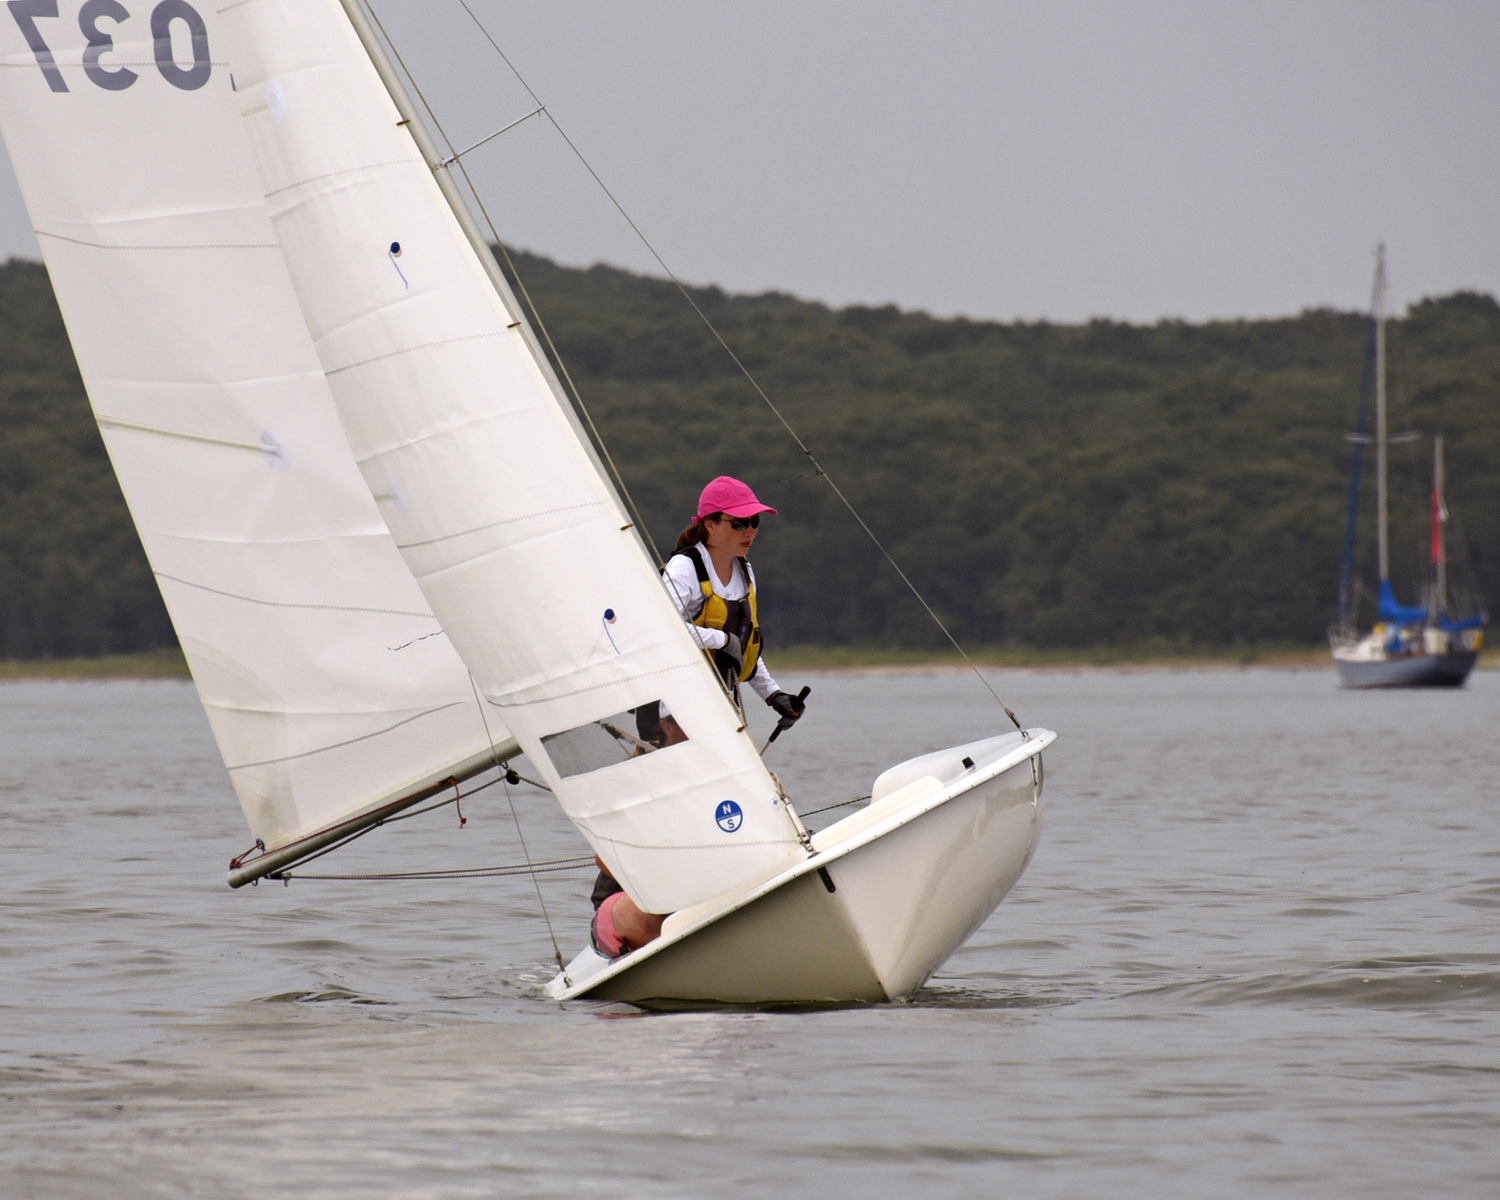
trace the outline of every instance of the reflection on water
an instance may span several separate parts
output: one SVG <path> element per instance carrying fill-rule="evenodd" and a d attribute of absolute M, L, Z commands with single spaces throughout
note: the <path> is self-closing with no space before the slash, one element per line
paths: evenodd
<path fill-rule="evenodd" d="M 0 1193 L 8 1197 L 144 1194 L 233 1197 L 271 1187 L 300 1196 L 825 1196 L 1337 1195 L 1490 1194 L 1500 1171 L 1500 847 L 1494 746 L 1500 676 L 1480 672 L 1463 693 L 1339 693 L 1329 672 L 1003 673 L 996 682 L 1024 719 L 1062 732 L 1049 757 L 1043 843 L 1021 883 L 988 923 L 910 1004 L 811 1011 L 643 1013 L 620 1005 L 549 1005 L 536 992 L 554 968 L 552 946 L 529 879 L 224 886 L 224 864 L 249 841 L 191 688 L 177 682 L 0 686 Z M 878 771 L 903 757 L 1001 731 L 1004 718 L 971 679 L 940 673 L 814 674 L 809 715 L 768 757 L 804 811 L 865 793 Z M 448 811 L 384 829 L 318 864 L 333 872 L 514 863 L 522 857 L 503 793 L 493 789 L 465 802 L 466 828 Z M 533 858 L 577 855 L 584 846 L 543 793 L 514 790 Z M 541 880 L 563 954 L 582 945 L 592 876 L 586 871 Z"/>

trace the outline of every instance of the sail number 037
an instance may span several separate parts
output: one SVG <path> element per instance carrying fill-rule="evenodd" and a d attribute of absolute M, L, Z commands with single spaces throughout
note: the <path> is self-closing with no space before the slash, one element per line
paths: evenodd
<path fill-rule="evenodd" d="M 200 13 L 185 0 L 161 0 L 151 11 L 149 19 L 155 65 L 166 82 L 184 91 L 196 90 L 207 84 L 211 71 L 206 25 Z M 78 23 L 87 43 L 82 56 L 83 72 L 92 83 L 107 90 L 118 91 L 129 87 L 138 79 L 138 73 L 125 66 L 108 67 L 100 59 L 114 50 L 114 40 L 109 28 L 101 28 L 101 22 L 110 22 L 114 28 L 131 18 L 130 12 L 117 0 L 88 0 L 79 8 Z M 39 18 L 56 18 L 59 14 L 57 0 L 8 0 L 7 5 L 52 92 L 66 92 L 70 90 L 37 22 Z M 178 65 L 172 50 L 173 22 L 184 22 L 191 43 L 192 66 Z"/>

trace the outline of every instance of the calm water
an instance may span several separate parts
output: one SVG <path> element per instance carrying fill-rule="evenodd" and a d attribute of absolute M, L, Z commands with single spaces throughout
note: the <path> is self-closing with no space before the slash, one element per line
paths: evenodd
<path fill-rule="evenodd" d="M 556 1197 L 929 1196 L 1491 1196 L 1500 1190 L 1500 674 L 1481 672 L 1463 693 L 1339 693 L 1329 672 L 1189 673 L 1007 673 L 995 680 L 1025 721 L 1062 732 L 1048 760 L 1042 847 L 1014 893 L 911 1005 L 834 1011 L 644 1014 L 619 1006 L 549 1004 L 536 996 L 552 951 L 531 882 L 295 883 L 228 891 L 223 867 L 249 840 L 190 686 L 176 683 L 0 684 L 0 1196 L 552 1196 Z M 772 748 L 772 763 L 804 807 L 860 794 L 890 761 L 998 730 L 994 705 L 962 674 L 784 675 L 815 686 L 808 720 Z M 470 800 L 462 832 L 449 811 L 378 832 L 318 865 L 345 871 L 507 863 L 521 858 L 503 795 Z M 543 794 L 516 792 L 533 856 L 575 853 L 583 846 Z M 589 876 L 550 876 L 543 895 L 568 955 L 582 944 Z"/>

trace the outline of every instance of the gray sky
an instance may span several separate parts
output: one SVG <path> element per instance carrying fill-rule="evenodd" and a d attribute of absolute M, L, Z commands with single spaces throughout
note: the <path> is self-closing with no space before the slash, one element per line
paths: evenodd
<path fill-rule="evenodd" d="M 1500 293 L 1500 2 L 1179 2 L 895 3 L 590 0 L 470 0 L 503 48 L 680 276 L 737 291 L 778 289 L 833 303 L 895 303 L 943 314 L 1080 320 L 1096 315 L 1136 320 L 1287 314 L 1314 305 L 1365 306 L 1377 240 L 1387 241 L 1394 303 L 1465 288 Z M 467 157 L 502 237 L 570 264 L 608 262 L 652 272 L 655 265 L 553 130 L 538 117 Z M 374 3 L 457 146 L 464 146 L 535 107 L 453 0 L 378 0 Z M 0 176 L 0 255 L 40 257 L 6 161 Z"/>

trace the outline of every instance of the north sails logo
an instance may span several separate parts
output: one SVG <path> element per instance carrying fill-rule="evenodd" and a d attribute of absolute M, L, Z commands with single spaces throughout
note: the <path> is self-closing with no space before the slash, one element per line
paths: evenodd
<path fill-rule="evenodd" d="M 715 820 L 719 827 L 726 832 L 733 833 L 741 826 L 743 819 L 742 809 L 737 803 L 731 800 L 726 800 L 718 805 L 715 812 Z"/>

